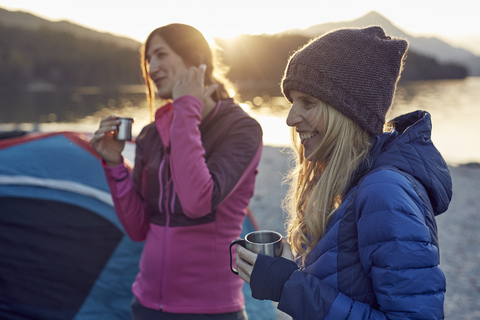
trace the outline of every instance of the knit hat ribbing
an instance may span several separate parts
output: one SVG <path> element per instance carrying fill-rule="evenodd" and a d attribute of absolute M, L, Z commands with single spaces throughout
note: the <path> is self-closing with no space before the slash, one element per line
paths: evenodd
<path fill-rule="evenodd" d="M 295 53 L 289 60 L 282 82 L 282 92 L 291 103 L 290 90 L 296 90 L 310 95 L 330 105 L 354 121 L 369 133 L 376 135 L 382 132 L 386 114 L 392 103 L 397 84 L 401 71 L 404 55 L 408 47 L 408 42 L 402 39 L 395 39 L 387 36 L 382 28 L 378 26 L 374 26 L 361 29 L 339 29 L 320 36 Z"/>

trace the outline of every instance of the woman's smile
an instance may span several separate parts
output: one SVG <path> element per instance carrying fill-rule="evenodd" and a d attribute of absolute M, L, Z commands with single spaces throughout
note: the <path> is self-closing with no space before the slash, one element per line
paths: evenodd
<path fill-rule="evenodd" d="M 302 143 L 304 143 L 314 137 L 320 132 L 317 131 L 313 131 L 311 132 L 299 132 L 299 136 L 302 141 Z"/>

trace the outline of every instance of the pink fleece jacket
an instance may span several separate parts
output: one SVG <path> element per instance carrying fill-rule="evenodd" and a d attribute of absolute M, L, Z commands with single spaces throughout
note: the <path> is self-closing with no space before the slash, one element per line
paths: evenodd
<path fill-rule="evenodd" d="M 125 165 L 105 169 L 115 206 L 116 214 L 128 235 L 135 241 L 145 241 L 143 253 L 139 264 L 140 270 L 132 287 L 133 293 L 143 306 L 172 313 L 226 313 L 240 310 L 244 304 L 242 289 L 243 281 L 232 274 L 229 268 L 229 243 L 240 235 L 248 204 L 254 192 L 254 183 L 262 148 L 262 131 L 259 124 L 230 99 L 224 100 L 201 122 L 202 103 L 192 96 L 183 96 L 156 111 L 155 123 L 145 126 L 137 139 L 135 164 L 131 180 Z"/>

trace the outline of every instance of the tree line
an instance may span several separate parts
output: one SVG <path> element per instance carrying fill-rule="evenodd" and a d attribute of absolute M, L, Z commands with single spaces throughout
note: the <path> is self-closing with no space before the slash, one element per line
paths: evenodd
<path fill-rule="evenodd" d="M 233 39 L 217 39 L 217 44 L 221 49 L 221 56 L 225 64 L 230 67 L 228 76 L 236 82 L 242 85 L 248 86 L 255 85 L 254 79 L 259 83 L 270 83 L 274 85 L 279 89 L 278 85 L 281 79 L 289 57 L 298 49 L 307 43 L 310 39 L 301 35 L 285 35 L 281 36 L 271 35 L 243 35 Z M 409 50 L 407 54 L 404 69 L 400 81 L 432 80 L 443 79 L 461 79 L 468 76 L 467 69 L 463 66 L 452 64 L 440 64 L 433 58 L 424 56 Z"/>
<path fill-rule="evenodd" d="M 76 37 L 68 33 L 43 28 L 35 31 L 0 25 L 0 90 L 20 89 L 31 83 L 45 83 L 52 84 L 59 88 L 82 86 L 115 86 L 142 83 L 139 61 L 139 51 L 96 40 Z M 227 75 L 232 82 L 238 85 L 240 89 L 259 90 L 265 87 L 277 88 L 282 76 L 288 59 L 293 52 L 308 42 L 308 38 L 301 35 L 244 35 L 231 39 L 215 39 L 219 55 L 224 64 L 229 68 Z M 439 64 L 435 59 L 417 54 L 413 51 L 409 51 L 401 81 L 465 78 L 468 74 L 465 67 L 453 64 Z"/>
<path fill-rule="evenodd" d="M 60 88 L 64 87 L 87 86 L 110 86 L 141 83 L 141 74 L 139 62 L 139 52 L 134 50 L 120 47 L 112 44 L 99 41 L 75 37 L 68 33 L 50 30 L 45 28 L 34 31 L 12 27 L 7 27 L 0 25 L 0 87 L 7 90 L 20 88 L 33 83 L 48 83 Z"/>

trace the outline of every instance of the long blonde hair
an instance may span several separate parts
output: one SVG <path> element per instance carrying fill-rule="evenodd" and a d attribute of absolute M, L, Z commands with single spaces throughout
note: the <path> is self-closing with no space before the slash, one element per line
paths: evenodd
<path fill-rule="evenodd" d="M 321 143 L 307 160 L 304 156 L 304 148 L 298 139 L 298 135 L 292 127 L 291 134 L 296 164 L 285 179 L 291 183 L 283 205 L 288 213 L 287 226 L 288 239 L 292 249 L 305 266 L 305 258 L 324 235 L 327 225 L 335 212 L 342 202 L 348 187 L 359 164 L 367 158 L 370 145 L 371 136 L 353 121 L 329 105 L 318 101 L 318 121 L 323 121 L 323 132 L 318 133 L 324 136 Z"/>

